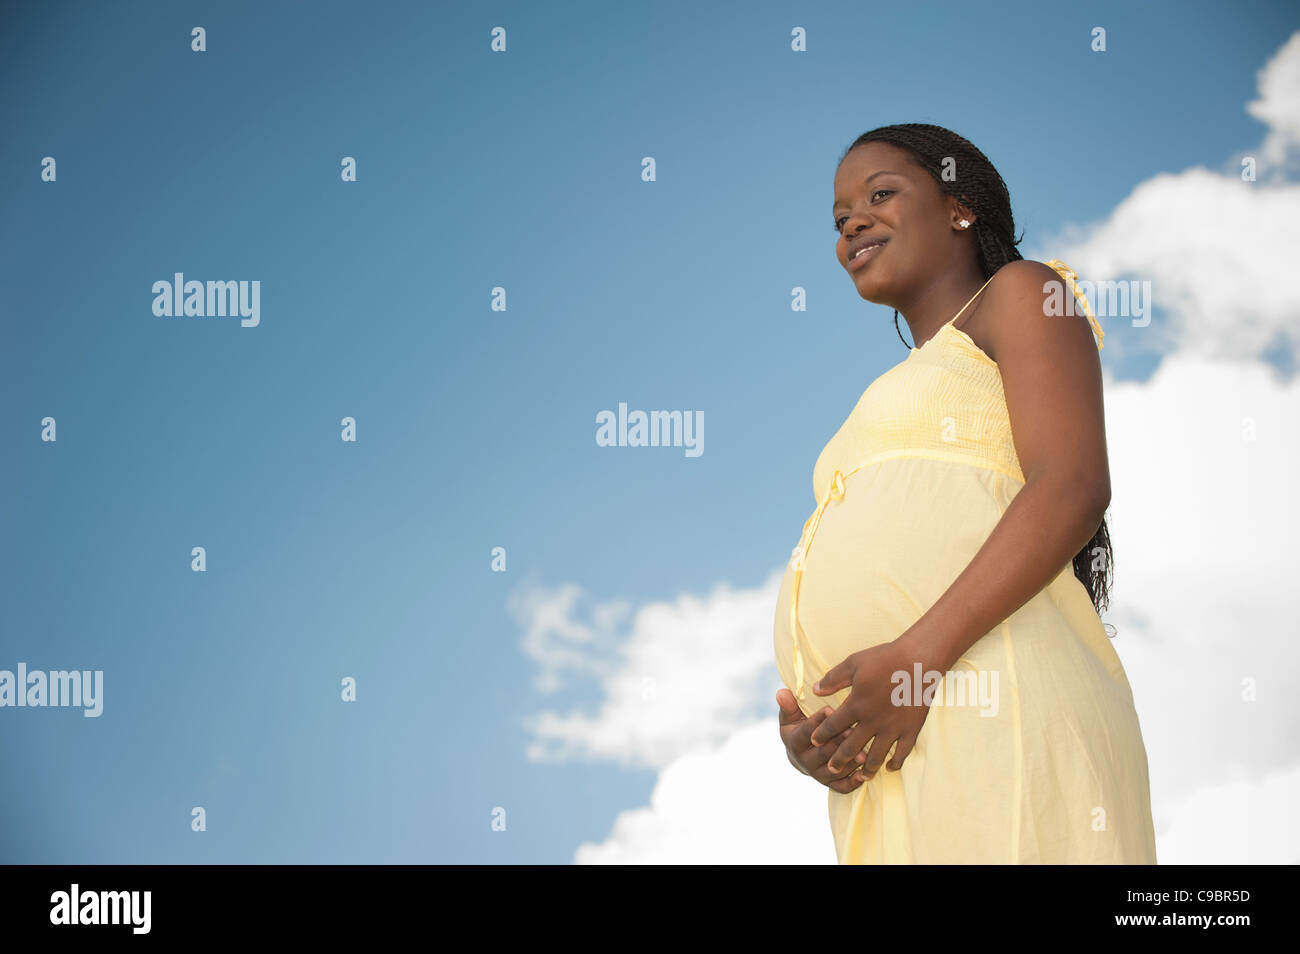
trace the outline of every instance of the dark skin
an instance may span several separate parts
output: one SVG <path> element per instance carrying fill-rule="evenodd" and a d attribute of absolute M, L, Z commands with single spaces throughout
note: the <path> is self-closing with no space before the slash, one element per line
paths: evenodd
<path fill-rule="evenodd" d="M 837 772 L 827 768 L 827 761 L 849 737 L 852 730 L 846 729 L 828 742 L 815 746 L 810 741 L 811 734 L 834 709 L 826 707 L 806 718 L 799 708 L 795 696 L 789 689 L 783 688 L 776 694 L 780 710 L 779 722 L 782 740 L 786 747 L 788 759 L 795 768 L 835 791 L 842 793 L 851 792 L 863 783 L 863 779 L 855 776 L 858 762 L 843 766 Z"/>
<path fill-rule="evenodd" d="M 1047 586 L 1088 542 L 1100 524 L 1110 500 L 1100 361 L 1092 328 L 1082 315 L 1051 316 L 1047 308 L 1052 292 L 1068 303 L 1072 294 L 1049 265 L 1025 260 L 1006 263 L 955 323 L 999 368 L 1024 485 L 972 561 L 926 613 L 895 640 L 852 654 L 825 673 L 812 690 L 823 697 L 847 688 L 852 691 L 837 710 L 825 707 L 806 718 L 789 689 L 779 690 L 780 733 L 791 763 L 835 791 L 848 793 L 872 778 L 892 752 L 887 768 L 898 772 L 913 749 L 929 711 L 928 705 L 892 705 L 892 674 L 920 663 L 925 671 L 945 672 L 975 643 Z M 985 284 L 976 257 L 973 214 L 958 199 L 944 194 L 929 173 L 914 164 L 906 151 L 881 142 L 853 148 L 836 173 L 834 207 L 838 259 L 847 272 L 849 248 L 869 234 L 890 239 L 864 266 L 849 273 L 862 299 L 899 309 L 919 349 Z"/>

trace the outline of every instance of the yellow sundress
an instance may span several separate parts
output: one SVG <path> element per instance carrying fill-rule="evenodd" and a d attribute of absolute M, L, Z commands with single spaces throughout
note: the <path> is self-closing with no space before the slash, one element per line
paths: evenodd
<path fill-rule="evenodd" d="M 954 690 L 941 684 L 913 749 L 898 773 L 884 768 L 848 795 L 828 790 L 830 819 L 839 863 L 1075 863 L 1154 864 L 1156 860 L 1146 753 L 1127 676 L 1085 588 L 1067 563 L 1047 586 L 970 648 L 951 669 Z M 786 568 L 776 610 L 774 641 L 780 676 L 807 715 L 845 701 L 848 689 L 824 697 L 812 694 L 812 683 L 852 653 L 897 638 L 931 607 L 971 561 L 1024 484 L 997 364 L 954 324 L 969 302 L 939 332 L 872 383 L 816 460 L 813 477 L 817 505 Z M 1080 299 L 1101 345 L 1102 331 L 1064 262 L 1048 261 Z"/>

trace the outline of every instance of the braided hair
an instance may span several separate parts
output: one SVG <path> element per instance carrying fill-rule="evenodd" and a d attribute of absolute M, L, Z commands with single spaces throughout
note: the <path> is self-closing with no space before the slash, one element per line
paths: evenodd
<path fill-rule="evenodd" d="M 905 150 L 916 164 L 930 173 L 943 193 L 957 198 L 974 216 L 973 228 L 979 269 L 986 280 L 1008 262 L 1023 259 L 1017 248 L 1021 240 L 1014 237 L 1014 222 L 1008 189 L 998 171 L 980 150 L 960 135 L 937 125 L 913 123 L 879 127 L 862 134 L 844 151 L 839 163 L 855 148 L 870 142 L 882 142 Z M 1090 541 L 1072 560 L 1075 576 L 1085 587 L 1097 612 L 1108 608 L 1113 560 L 1113 554 L 1105 516 Z M 944 179 L 945 162 L 957 171 L 957 177 Z M 896 331 L 906 347 L 898 325 L 898 311 L 894 315 Z"/>

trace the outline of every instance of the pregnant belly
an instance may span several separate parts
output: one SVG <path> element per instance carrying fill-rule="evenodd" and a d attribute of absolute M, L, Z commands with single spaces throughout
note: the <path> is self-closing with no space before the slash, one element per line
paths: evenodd
<path fill-rule="evenodd" d="M 800 701 L 807 714 L 823 705 L 839 705 L 848 691 L 825 697 L 814 697 L 810 687 L 826 670 L 854 652 L 895 639 L 925 613 L 969 563 L 991 533 L 1020 484 L 1012 478 L 963 464 L 924 459 L 895 458 L 865 468 L 846 477 L 844 498 L 830 501 L 811 540 L 805 538 L 804 568 L 797 596 L 806 695 Z M 781 679 L 792 690 L 796 685 L 793 639 L 790 620 L 794 570 L 788 562 L 777 601 L 774 625 L 774 647 Z"/>

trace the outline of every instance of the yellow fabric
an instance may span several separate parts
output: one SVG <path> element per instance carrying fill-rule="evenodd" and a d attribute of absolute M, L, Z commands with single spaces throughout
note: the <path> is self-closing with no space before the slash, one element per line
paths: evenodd
<path fill-rule="evenodd" d="M 1128 680 L 1085 588 L 1068 563 L 1046 587 L 966 652 L 952 672 L 986 681 L 986 704 L 945 705 L 942 686 L 901 772 L 882 770 L 850 794 L 828 791 L 830 817 L 839 863 L 1156 863 L 1146 754 Z M 810 689 L 817 677 L 852 653 L 897 638 L 932 606 L 974 557 L 1024 483 L 996 363 L 954 324 L 969 302 L 937 334 L 872 383 L 816 460 L 813 477 L 817 506 L 792 554 L 777 600 L 774 641 L 780 676 L 807 715 L 844 702 L 849 690 L 818 697 Z M 1067 265 L 1048 262 L 1078 293 Z M 1083 306 L 1100 342 L 1101 332 L 1084 298 Z"/>
<path fill-rule="evenodd" d="M 1059 259 L 1053 259 L 1044 263 L 1058 272 L 1082 305 L 1086 315 L 1097 337 L 1099 350 L 1103 350 L 1104 331 L 1095 317 L 1086 296 L 1080 290 L 1076 282 L 1077 273 Z"/>

